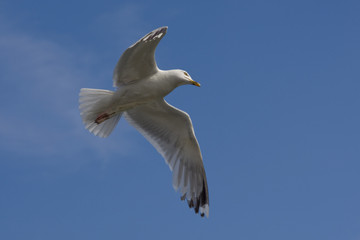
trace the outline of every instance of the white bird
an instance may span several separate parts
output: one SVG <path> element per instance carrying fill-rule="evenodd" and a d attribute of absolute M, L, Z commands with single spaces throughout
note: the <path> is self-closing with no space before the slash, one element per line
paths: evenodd
<path fill-rule="evenodd" d="M 155 50 L 158 44 L 167 32 L 167 27 L 161 27 L 149 33 L 127 49 L 120 58 L 114 70 L 113 79 L 113 84 L 117 91 L 82 88 L 79 95 L 79 107 L 85 128 L 95 135 L 101 137 L 108 137 L 123 114 L 129 123 L 135 127 L 157 150 L 163 157 L 173 173 L 173 188 L 181 192 L 181 200 L 187 199 L 188 205 L 203 217 L 209 215 L 209 202 L 207 182 L 200 149 L 198 142 L 195 136 L 191 120 L 187 113 L 168 104 L 163 98 L 179 86 L 189 84 L 200 87 L 199 83 L 194 81 L 186 71 L 180 70 L 173 70 L 163 71 L 158 68 L 155 59 Z"/>

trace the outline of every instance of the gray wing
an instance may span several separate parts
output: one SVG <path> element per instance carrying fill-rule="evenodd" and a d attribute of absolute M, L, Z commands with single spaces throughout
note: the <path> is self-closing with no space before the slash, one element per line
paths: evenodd
<path fill-rule="evenodd" d="M 173 173 L 173 187 L 177 190 L 179 189 L 182 195 L 181 200 L 187 199 L 190 208 L 194 208 L 196 213 L 200 212 L 201 216 L 208 216 L 209 212 L 209 200 L 206 176 L 203 164 L 201 152 L 196 138 L 194 132 L 191 120 L 188 114 L 168 104 L 165 100 L 161 99 L 147 104 L 136 107 L 125 112 L 124 114 L 126 118 L 157 150 L 163 156 Z"/>
<path fill-rule="evenodd" d="M 161 27 L 149 33 L 139 40 L 125 51 L 120 58 L 114 70 L 113 77 L 113 83 L 114 87 L 119 87 L 147 77 L 153 74 L 158 70 L 155 59 L 155 50 L 158 44 L 167 31 L 167 27 Z"/>

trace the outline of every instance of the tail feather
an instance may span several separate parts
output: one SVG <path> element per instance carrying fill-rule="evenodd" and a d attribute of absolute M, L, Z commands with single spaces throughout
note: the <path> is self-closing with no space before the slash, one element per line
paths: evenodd
<path fill-rule="evenodd" d="M 110 118 L 98 124 L 96 121 L 99 115 L 103 114 L 107 105 L 109 104 L 111 97 L 114 93 L 114 92 L 106 90 L 95 89 L 81 88 L 79 96 L 79 105 L 80 113 L 81 117 L 86 129 L 95 135 L 103 138 L 108 137 L 113 130 L 117 124 L 122 114 L 123 113 L 118 113 L 114 115 Z"/>

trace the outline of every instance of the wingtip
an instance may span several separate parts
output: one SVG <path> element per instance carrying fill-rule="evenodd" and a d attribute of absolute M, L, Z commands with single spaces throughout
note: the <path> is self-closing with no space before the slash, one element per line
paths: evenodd
<path fill-rule="evenodd" d="M 209 218 L 209 205 L 207 204 L 202 207 L 200 207 L 200 213 L 201 217 L 207 216 L 205 217 Z"/>
<path fill-rule="evenodd" d="M 186 193 L 181 196 L 181 200 L 183 200 L 187 199 L 187 201 L 189 208 L 193 208 L 196 214 L 200 213 L 201 218 L 202 217 L 207 216 L 205 217 L 209 218 L 209 201 L 206 183 L 204 181 L 203 184 L 203 189 L 199 196 L 197 197 L 193 197 L 187 198 L 187 193 Z"/>
<path fill-rule="evenodd" d="M 165 33 L 167 32 L 168 28 L 168 26 L 165 26 L 158 28 Z"/>
<path fill-rule="evenodd" d="M 160 27 L 153 31 L 155 32 L 160 31 L 164 33 L 166 33 L 168 29 L 168 26 L 164 26 Z"/>

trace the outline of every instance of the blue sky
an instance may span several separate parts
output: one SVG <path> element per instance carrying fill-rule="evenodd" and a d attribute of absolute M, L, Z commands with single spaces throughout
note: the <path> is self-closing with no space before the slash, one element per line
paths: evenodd
<path fill-rule="evenodd" d="M 360 125 L 360 44 L 360 3 L 355 1 L 196 1 L 10 1 L 0 1 L 0 77 L 2 93 L 0 99 L 0 239 L 217 239 L 230 238 L 254 240 L 261 239 L 333 239 L 360 240 Z M 168 102 L 190 114 L 202 151 L 208 179 L 210 199 L 210 219 L 203 219 L 193 213 L 172 188 L 170 171 L 159 154 L 140 134 L 122 119 L 112 135 L 106 139 L 97 138 L 84 129 L 78 111 L 78 92 L 81 87 L 112 89 L 112 70 L 122 52 L 143 35 L 160 26 L 169 26 L 168 32 L 159 45 L 156 54 L 158 66 L 162 69 L 182 68 L 202 84 L 201 88 L 186 86 L 178 88 L 166 98 Z"/>

